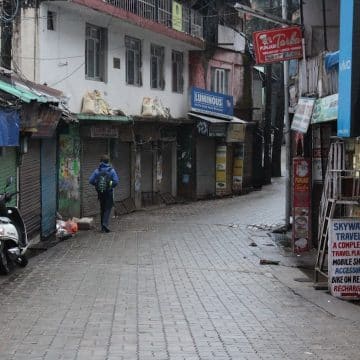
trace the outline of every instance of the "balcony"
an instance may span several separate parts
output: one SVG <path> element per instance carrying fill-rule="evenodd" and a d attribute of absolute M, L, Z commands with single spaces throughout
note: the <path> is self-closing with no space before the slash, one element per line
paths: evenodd
<path fill-rule="evenodd" d="M 134 14 L 138 16 L 163 25 L 170 28 L 186 33 L 195 37 L 202 38 L 203 36 L 203 18 L 201 14 L 184 4 L 181 5 L 181 9 L 179 15 L 175 16 L 173 14 L 173 0 L 102 0 L 106 3 L 130 13 Z"/>

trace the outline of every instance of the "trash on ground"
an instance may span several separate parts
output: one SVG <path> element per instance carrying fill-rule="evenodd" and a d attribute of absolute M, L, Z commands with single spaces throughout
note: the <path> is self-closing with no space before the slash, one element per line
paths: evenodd
<path fill-rule="evenodd" d="M 94 219 L 90 217 L 86 217 L 80 218 L 73 217 L 72 221 L 73 221 L 77 224 L 78 228 L 78 230 L 89 230 L 93 227 Z"/>
<path fill-rule="evenodd" d="M 261 259 L 260 260 L 260 265 L 279 265 L 280 261 L 273 260 Z"/>
<path fill-rule="evenodd" d="M 78 224 L 71 220 L 65 221 L 61 220 L 57 220 L 56 223 L 56 236 L 61 239 L 64 240 L 73 236 L 78 230 Z"/>
<path fill-rule="evenodd" d="M 252 247 L 257 247 L 258 245 L 254 242 L 252 242 L 248 245 Z"/>

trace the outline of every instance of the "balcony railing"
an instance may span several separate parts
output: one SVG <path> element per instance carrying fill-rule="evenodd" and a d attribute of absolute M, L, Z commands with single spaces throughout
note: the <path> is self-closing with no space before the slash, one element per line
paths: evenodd
<path fill-rule="evenodd" d="M 122 9 L 142 17 L 175 29 L 179 30 L 179 26 L 174 26 L 173 21 L 173 0 L 102 0 L 105 2 Z M 200 13 L 184 4 L 182 4 L 182 21 L 180 24 L 181 31 L 201 38 L 203 37 L 203 18 Z"/>

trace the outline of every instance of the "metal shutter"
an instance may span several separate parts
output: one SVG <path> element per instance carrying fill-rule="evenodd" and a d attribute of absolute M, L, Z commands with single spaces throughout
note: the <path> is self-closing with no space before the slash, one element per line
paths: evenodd
<path fill-rule="evenodd" d="M 106 154 L 108 148 L 106 139 L 83 139 L 82 144 L 81 178 L 81 200 L 82 216 L 92 216 L 100 213 L 99 206 L 96 192 L 94 186 L 90 185 L 88 180 L 92 173 L 99 165 L 99 161 L 102 154 Z"/>
<path fill-rule="evenodd" d="M 47 237 L 56 231 L 56 220 L 57 198 L 57 179 L 56 144 L 55 139 L 43 139 L 41 145 L 41 191 L 42 195 L 41 200 L 42 211 L 41 228 L 41 233 L 42 237 Z"/>
<path fill-rule="evenodd" d="M 160 193 L 172 193 L 172 147 L 173 143 L 171 142 L 165 142 L 162 149 L 161 153 L 162 157 L 162 180 L 159 187 Z"/>
<path fill-rule="evenodd" d="M 14 180 L 13 184 L 8 190 L 12 192 L 16 191 L 17 187 L 17 169 L 16 165 L 17 163 L 16 148 L 12 147 L 5 147 L 0 150 L 0 193 L 5 189 L 6 180 L 9 176 L 13 176 Z M 16 197 L 14 197 L 12 201 L 11 205 L 16 205 Z"/>
<path fill-rule="evenodd" d="M 40 140 L 30 139 L 28 145 L 28 152 L 23 155 L 22 161 L 20 167 L 20 207 L 25 223 L 28 235 L 30 238 L 39 233 L 41 225 L 41 187 L 40 180 L 41 182 L 40 167 Z"/>
<path fill-rule="evenodd" d="M 114 191 L 115 201 L 119 201 L 127 199 L 131 196 L 131 183 L 130 166 L 131 168 L 130 161 L 130 143 L 124 142 L 118 142 L 118 149 L 117 156 L 112 159 L 112 164 L 116 171 L 120 179 L 119 184 Z"/>
<path fill-rule="evenodd" d="M 141 191 L 144 193 L 148 193 L 153 191 L 153 155 L 151 143 L 146 145 L 143 145 L 143 146 L 141 150 Z"/>
<path fill-rule="evenodd" d="M 197 138 L 196 151 L 196 184 L 197 182 L 196 191 L 197 197 L 202 198 L 202 197 L 213 196 L 215 192 L 215 140 L 210 138 L 204 137 Z"/>

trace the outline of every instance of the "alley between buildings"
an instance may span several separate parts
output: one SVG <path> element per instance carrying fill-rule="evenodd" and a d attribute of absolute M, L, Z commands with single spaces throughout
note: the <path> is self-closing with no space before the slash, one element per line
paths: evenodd
<path fill-rule="evenodd" d="M 112 220 L 113 233 L 103 234 L 96 231 L 83 232 L 32 258 L 27 269 L 17 269 L 10 277 L 0 277 L 0 359 L 100 359 L 128 360 L 167 359 L 175 360 L 210 359 L 332 359 L 358 359 L 359 353 L 360 319 L 357 306 L 337 300 L 325 293 L 315 291 L 309 282 L 294 282 L 294 277 L 306 276 L 292 265 L 293 257 L 276 247 L 266 231 L 267 227 L 284 222 L 284 179 L 280 178 L 260 191 L 238 197 L 176 205 L 138 212 Z M 259 258 L 271 256 L 281 260 L 279 266 L 259 265 Z M 257 247 L 248 246 L 255 242 Z"/>

